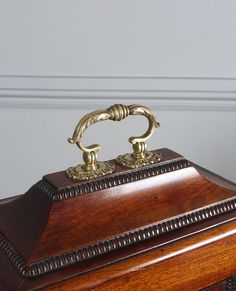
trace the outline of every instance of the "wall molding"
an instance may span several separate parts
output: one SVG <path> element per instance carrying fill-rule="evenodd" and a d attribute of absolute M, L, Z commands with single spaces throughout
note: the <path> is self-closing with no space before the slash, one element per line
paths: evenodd
<path fill-rule="evenodd" d="M 39 74 L 0 74 L 0 78 L 41 78 L 45 79 L 49 78 L 64 79 L 70 78 L 83 79 L 186 79 L 213 80 L 236 80 L 236 77 L 216 76 L 168 76 L 146 75 L 140 76 L 142 75 L 67 75 Z"/>
<path fill-rule="evenodd" d="M 126 104 L 136 102 L 144 103 L 154 108 L 165 110 L 203 110 L 236 111 L 236 77 L 179 76 L 92 76 L 60 75 L 0 75 L 0 108 L 51 108 L 49 109 L 63 108 L 67 109 L 74 108 L 78 108 L 82 109 L 103 107 L 118 102 Z"/>

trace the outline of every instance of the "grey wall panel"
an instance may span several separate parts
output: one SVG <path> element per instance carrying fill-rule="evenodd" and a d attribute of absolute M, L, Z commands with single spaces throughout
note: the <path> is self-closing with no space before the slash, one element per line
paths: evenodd
<path fill-rule="evenodd" d="M 17 1 L 0 1 L 0 150 L 0 197 L 6 197 L 23 192 L 46 173 L 64 169 L 81 161 L 81 156 L 78 150 L 66 142 L 67 137 L 71 134 L 77 121 L 87 112 L 100 108 L 104 108 L 114 103 L 138 103 L 147 105 L 154 110 L 162 125 L 150 142 L 150 148 L 169 147 L 185 155 L 190 159 L 236 182 L 236 67 L 235 0 L 201 0 L 197 1 L 187 0 L 173 1 L 169 0 L 127 1 L 104 0 L 98 1 L 49 0 L 36 2 L 27 0 Z M 127 141 L 129 136 L 145 129 L 146 124 L 143 118 L 130 118 L 118 124 L 106 123 L 93 126 L 85 135 L 85 142 L 99 142 L 104 148 L 99 157 L 104 160 L 131 150 Z M 110 138 L 115 130 L 116 134 Z"/>

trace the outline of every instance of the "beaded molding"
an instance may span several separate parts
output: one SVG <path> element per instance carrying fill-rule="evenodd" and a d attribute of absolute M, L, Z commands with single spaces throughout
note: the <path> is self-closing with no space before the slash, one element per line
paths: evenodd
<path fill-rule="evenodd" d="M 188 160 L 182 158 L 182 159 L 171 162 L 167 162 L 163 164 L 158 164 L 136 170 L 134 170 L 120 174 L 120 173 L 112 175 L 105 177 L 101 177 L 95 180 L 82 182 L 74 186 L 58 190 L 52 185 L 44 179 L 35 184 L 36 187 L 40 189 L 43 193 L 47 194 L 52 200 L 62 200 L 72 198 L 76 196 L 101 190 L 106 189 L 120 185 L 144 179 L 166 173 L 193 166 Z"/>
<path fill-rule="evenodd" d="M 232 291 L 236 290 L 236 275 L 232 277 L 231 277 L 226 280 L 225 289 L 225 291 Z"/>
<path fill-rule="evenodd" d="M 150 225 L 146 227 L 134 230 L 109 239 L 92 244 L 80 249 L 75 250 L 56 256 L 28 265 L 26 263 L 20 255 L 14 248 L 4 235 L 0 233 L 0 249 L 4 252 L 21 275 L 28 278 L 34 277 L 53 271 L 57 270 L 75 263 L 79 262 L 120 249 L 151 238 L 157 237 L 163 234 L 183 227 L 188 226 L 231 211 L 236 209 L 236 198 L 234 197 L 191 212 L 186 212 L 185 214 L 160 222 Z"/>

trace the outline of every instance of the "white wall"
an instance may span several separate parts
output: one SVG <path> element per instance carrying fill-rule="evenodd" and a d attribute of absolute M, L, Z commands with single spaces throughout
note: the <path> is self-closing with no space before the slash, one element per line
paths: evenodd
<path fill-rule="evenodd" d="M 81 161 L 81 156 L 78 150 L 66 142 L 66 138 L 72 134 L 75 124 L 86 113 L 98 108 L 104 108 L 114 103 L 138 103 L 146 105 L 153 109 L 162 125 L 150 142 L 150 148 L 168 147 L 183 154 L 192 160 L 232 180 L 236 181 L 236 52 L 236 2 L 232 0 L 202 0 L 194 1 L 188 0 L 170 1 L 166 0 L 126 1 L 103 0 L 97 1 L 49 1 L 6 1 L 0 0 L 0 178 L 0 198 L 22 193 L 46 173 L 64 169 Z M 130 135 L 142 133 L 146 125 L 142 118 L 130 118 L 120 124 L 109 122 L 96 125 L 87 131 L 85 138 L 87 143 L 97 142 L 104 146 L 99 158 L 106 159 L 131 150 L 127 140 Z"/>

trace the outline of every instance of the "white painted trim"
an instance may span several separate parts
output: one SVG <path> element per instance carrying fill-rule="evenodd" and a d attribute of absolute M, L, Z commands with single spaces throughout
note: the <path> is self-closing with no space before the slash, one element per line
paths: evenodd
<path fill-rule="evenodd" d="M 96 108 L 119 102 L 122 103 L 143 103 L 154 108 L 166 110 L 223 110 L 236 111 L 236 78 L 230 77 L 194 77 L 174 76 L 170 77 L 158 76 L 72 76 L 34 75 L 0 75 L 0 107 L 3 108 L 90 108 Z"/>
<path fill-rule="evenodd" d="M 1 93 L 12 91 L 16 92 L 25 91 L 36 91 L 47 92 L 67 91 L 72 93 L 81 91 L 86 92 L 100 91 L 107 92 L 138 92 L 146 92 L 150 93 L 155 92 L 186 92 L 184 91 L 193 92 L 209 92 L 236 93 L 236 78 L 216 77 L 180 77 L 176 76 L 169 77 L 159 76 L 46 76 L 38 76 L 34 75 L 30 76 L 22 75 L 14 75 L 10 76 L 4 75 L 0 75 L 0 87 Z"/>
<path fill-rule="evenodd" d="M 45 79 L 49 78 L 64 79 L 69 78 L 69 79 L 73 78 L 80 79 L 186 79 L 213 80 L 236 80 L 236 77 L 218 76 L 162 76 L 148 75 L 144 76 L 138 75 L 107 75 L 58 75 L 42 74 L 44 75 L 30 74 L 0 74 L 0 78 L 40 78 Z"/>
<path fill-rule="evenodd" d="M 110 105 L 116 103 L 121 103 L 128 104 L 137 103 L 144 104 L 154 109 L 165 110 L 191 110 L 222 111 L 236 111 L 236 100 L 219 99 L 197 99 L 192 97 L 186 98 L 165 98 L 131 97 L 113 97 L 115 96 L 107 97 L 93 96 L 69 98 L 70 97 L 63 97 L 55 98 L 51 96 L 45 98 L 41 98 L 34 96 L 22 97 L 14 96 L 3 98 L 2 96 L 0 99 L 0 108 L 28 108 L 32 109 L 36 108 L 61 109 L 90 109 L 105 108 Z"/>

